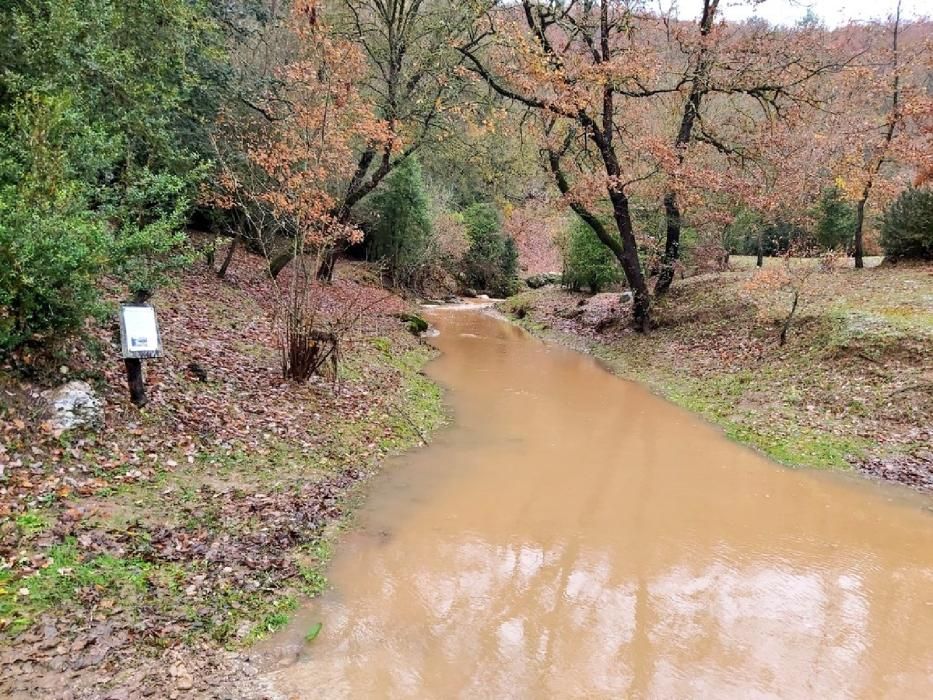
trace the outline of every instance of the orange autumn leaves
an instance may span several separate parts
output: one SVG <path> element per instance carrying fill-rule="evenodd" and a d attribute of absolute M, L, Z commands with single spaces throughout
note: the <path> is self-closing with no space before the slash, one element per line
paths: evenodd
<path fill-rule="evenodd" d="M 264 96 L 259 104 L 244 112 L 223 114 L 220 131 L 225 142 L 219 149 L 235 155 L 221 159 L 220 175 L 206 198 L 226 209 L 257 207 L 267 210 L 276 223 L 293 229 L 303 244 L 314 250 L 323 250 L 342 240 L 358 241 L 363 236 L 355 227 L 340 220 L 336 209 L 356 166 L 357 155 L 363 148 L 396 148 L 401 144 L 390 123 L 376 117 L 372 104 L 360 94 L 359 85 L 365 80 L 367 65 L 360 47 L 335 36 L 324 22 L 315 1 L 294 2 L 286 30 L 296 49 L 290 61 L 274 68 L 276 91 Z"/>

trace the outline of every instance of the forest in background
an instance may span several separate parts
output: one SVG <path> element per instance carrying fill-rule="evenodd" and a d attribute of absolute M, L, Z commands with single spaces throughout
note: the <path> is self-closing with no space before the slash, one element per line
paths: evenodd
<path fill-rule="evenodd" d="M 793 26 L 724 22 L 716 0 L 698 2 L 695 22 L 668 16 L 636 2 L 447 3 L 430 0 L 243 1 L 219 4 L 186 0 L 117 4 L 104 1 L 22 0 L 4 6 L 0 86 L 0 310 L 0 349 L 20 360 L 83 327 L 114 294 L 147 299 L 173 271 L 203 255 L 222 276 L 227 268 L 217 246 L 230 253 L 241 245 L 265 257 L 274 280 L 294 260 L 291 276 L 280 284 L 283 303 L 310 315 L 315 278 L 329 280 L 339 257 L 365 258 L 382 266 L 386 282 L 430 297 L 472 290 L 507 296 L 535 273 L 560 273 L 568 287 L 596 289 L 623 281 L 632 292 L 634 325 L 649 330 L 651 297 L 663 295 L 679 273 L 726 267 L 729 254 L 777 255 L 852 254 L 858 267 L 866 253 L 929 259 L 931 143 L 930 24 L 904 18 L 827 28 L 811 12 Z M 213 236 L 196 244 L 184 233 L 193 227 Z"/>

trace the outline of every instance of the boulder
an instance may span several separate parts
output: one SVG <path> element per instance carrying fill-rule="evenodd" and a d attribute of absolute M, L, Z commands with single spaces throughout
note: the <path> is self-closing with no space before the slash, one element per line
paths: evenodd
<path fill-rule="evenodd" d="M 89 384 L 83 381 L 72 381 L 58 387 L 42 392 L 42 396 L 48 405 L 49 423 L 54 430 L 64 431 L 79 427 L 99 427 L 103 422 L 103 403 Z"/>
<path fill-rule="evenodd" d="M 406 313 L 399 313 L 395 316 L 407 324 L 409 331 L 414 335 L 418 335 L 427 331 L 430 325 L 422 318 L 414 314 Z"/>
<path fill-rule="evenodd" d="M 525 283 L 532 289 L 537 289 L 549 285 L 559 285 L 563 279 L 560 273 L 544 273 L 531 276 L 525 279 Z"/>

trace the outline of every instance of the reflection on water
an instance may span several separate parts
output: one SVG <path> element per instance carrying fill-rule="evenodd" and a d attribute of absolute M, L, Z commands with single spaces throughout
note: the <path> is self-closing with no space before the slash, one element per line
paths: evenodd
<path fill-rule="evenodd" d="M 449 389 L 456 423 L 427 448 L 400 458 L 375 486 L 358 529 L 345 538 L 330 572 L 333 590 L 304 610 L 297 622 L 270 643 L 270 677 L 288 697 L 526 698 L 531 697 L 933 697 L 933 516 L 884 487 L 780 468 L 723 439 L 718 433 L 634 385 L 611 378 L 586 357 L 541 344 L 511 326 L 477 312 L 434 312 L 432 320 L 443 331 L 434 341 L 445 354 L 429 371 Z M 316 620 L 325 623 L 319 638 L 305 647 L 302 636 Z"/>

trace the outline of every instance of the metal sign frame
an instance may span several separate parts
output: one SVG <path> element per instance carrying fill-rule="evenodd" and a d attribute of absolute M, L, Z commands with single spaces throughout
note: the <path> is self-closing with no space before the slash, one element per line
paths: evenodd
<path fill-rule="evenodd" d="M 121 303 L 119 314 L 122 358 L 127 359 L 151 359 L 161 357 L 163 349 L 162 345 L 161 336 L 154 308 L 150 304 L 142 303 Z M 130 347 L 128 332 L 126 325 L 125 310 L 131 308 L 143 308 L 151 310 L 155 333 L 155 350 L 135 350 Z"/>

